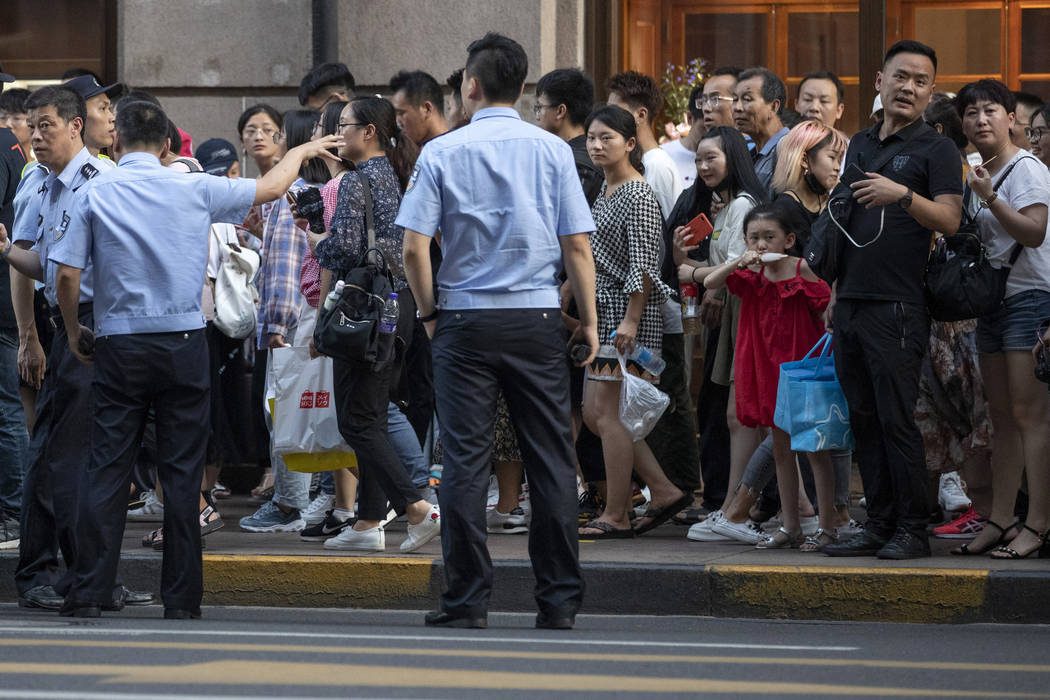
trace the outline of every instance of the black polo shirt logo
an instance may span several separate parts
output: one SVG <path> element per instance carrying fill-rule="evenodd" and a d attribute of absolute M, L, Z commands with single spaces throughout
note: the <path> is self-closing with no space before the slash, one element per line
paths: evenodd
<path fill-rule="evenodd" d="M 897 172 L 901 171 L 909 161 L 911 155 L 898 155 L 893 158 L 892 163 L 893 170 Z"/>

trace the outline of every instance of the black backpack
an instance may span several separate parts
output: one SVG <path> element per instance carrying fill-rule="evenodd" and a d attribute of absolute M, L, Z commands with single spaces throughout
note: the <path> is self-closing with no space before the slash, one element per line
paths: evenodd
<path fill-rule="evenodd" d="M 931 317 L 938 321 L 949 322 L 983 317 L 995 311 L 1001 306 L 1005 296 L 1007 280 L 1012 269 L 1025 247 L 1016 243 L 1011 250 L 1009 263 L 998 268 L 993 267 L 977 229 L 976 221 L 968 214 L 973 191 L 967 186 L 965 191 L 963 207 L 963 220 L 956 234 L 940 239 L 931 254 L 926 268 L 925 295 Z M 1022 156 L 1009 166 L 994 185 L 993 191 L 997 191 L 1018 162 L 1032 156 Z"/>
<path fill-rule="evenodd" d="M 347 362 L 371 364 L 373 371 L 379 371 L 393 359 L 395 352 L 394 333 L 380 333 L 381 316 L 386 301 L 394 289 L 392 276 L 382 251 L 375 247 L 375 235 L 371 187 L 366 175 L 360 172 L 360 180 L 363 186 L 368 247 L 353 268 L 337 277 L 344 281 L 344 287 L 333 307 L 321 312 L 314 333 L 314 344 L 317 351 L 332 358 Z"/>

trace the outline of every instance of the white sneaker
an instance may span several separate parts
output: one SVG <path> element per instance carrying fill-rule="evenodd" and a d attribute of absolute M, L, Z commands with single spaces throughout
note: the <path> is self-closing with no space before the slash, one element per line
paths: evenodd
<path fill-rule="evenodd" d="M 381 525 L 367 530 L 359 531 L 349 527 L 343 530 L 339 535 L 327 539 L 322 546 L 326 549 L 366 551 L 383 551 L 385 547 L 385 533 Z"/>
<path fill-rule="evenodd" d="M 413 525 L 409 523 L 407 529 L 407 536 L 400 546 L 400 552 L 407 553 L 415 551 L 436 537 L 440 534 L 440 512 L 437 506 L 432 506 L 420 524 Z"/>
<path fill-rule="evenodd" d="M 157 498 L 155 491 L 150 490 L 145 493 L 145 504 L 139 508 L 128 511 L 127 516 L 127 520 L 141 522 L 163 522 L 164 516 L 164 509 L 163 505 Z"/>
<path fill-rule="evenodd" d="M 938 498 L 940 506 L 946 511 L 953 512 L 965 511 L 970 507 L 971 501 L 964 491 L 965 485 L 960 478 L 957 472 L 948 472 L 940 475 Z"/>
<path fill-rule="evenodd" d="M 523 512 L 526 524 L 530 524 L 532 513 L 529 486 L 527 482 L 522 485 L 522 492 L 520 496 L 518 505 Z"/>
<path fill-rule="evenodd" d="M 300 512 L 300 516 L 307 526 L 319 524 L 325 520 L 326 513 L 334 508 L 335 495 L 331 494 L 319 493 L 310 503 L 305 509 Z"/>
<path fill-rule="evenodd" d="M 516 507 L 509 513 L 499 512 L 497 506 L 487 511 L 486 517 L 487 521 L 487 532 L 495 534 L 518 534 L 528 532 L 525 514 L 521 507 Z"/>
<path fill-rule="evenodd" d="M 693 524 L 689 529 L 687 535 L 687 539 L 694 541 L 715 542 L 721 542 L 730 541 L 731 538 L 718 534 L 713 531 L 713 526 L 724 519 L 721 509 L 712 513 L 703 521 Z"/>
<path fill-rule="evenodd" d="M 487 510 L 495 507 L 499 500 L 498 480 L 495 474 L 490 474 L 486 503 Z"/>
<path fill-rule="evenodd" d="M 713 524 L 711 528 L 714 534 L 722 535 L 731 539 L 748 544 L 754 545 L 763 540 L 766 536 L 760 526 L 750 519 L 744 523 L 737 523 L 730 521 L 724 517 L 720 517 L 717 522 Z"/>
<path fill-rule="evenodd" d="M 819 528 L 819 516 L 815 515 L 807 517 L 804 516 L 800 517 L 800 525 L 803 537 L 813 536 Z"/>

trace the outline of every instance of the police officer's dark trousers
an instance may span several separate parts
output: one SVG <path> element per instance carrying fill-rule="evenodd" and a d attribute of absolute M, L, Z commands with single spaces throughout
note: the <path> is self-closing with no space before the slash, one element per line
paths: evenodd
<path fill-rule="evenodd" d="M 513 420 L 530 488 L 533 513 L 529 531 L 529 550 L 536 579 L 535 597 L 540 612 L 550 615 L 574 615 L 581 604 L 584 588 L 578 555 L 576 479 L 573 458 L 569 396 L 569 377 L 559 309 L 444 310 L 438 317 L 433 343 L 435 390 L 442 429 L 444 468 L 439 492 L 446 585 L 440 608 L 455 616 L 485 616 L 492 586 L 492 564 L 486 545 L 486 496 L 491 463 L 497 395 L 502 388 Z"/>
<path fill-rule="evenodd" d="M 81 363 L 70 351 L 64 327 L 59 316 L 47 356 L 47 370 L 38 398 L 27 473 L 24 481 L 18 568 L 15 577 L 19 594 L 42 584 L 54 586 L 61 595 L 69 585 L 66 577 L 59 583 L 58 550 L 69 568 L 75 560 L 78 485 L 91 460 L 90 446 L 94 406 L 92 384 L 95 372 L 93 366 Z M 89 328 L 93 327 L 92 303 L 88 302 L 80 305 L 79 322 Z"/>
<path fill-rule="evenodd" d="M 925 305 L 887 301 L 847 300 L 838 300 L 833 312 L 835 364 L 839 379 L 847 399 L 867 505 L 868 519 L 865 528 L 877 536 L 889 539 L 899 525 L 925 540 L 929 514 L 926 491 L 928 479 L 922 438 L 914 419 L 922 361 L 928 345 L 929 319 Z"/>
<path fill-rule="evenodd" d="M 203 593 L 199 515 L 199 496 L 209 428 L 209 366 L 204 328 L 186 332 L 105 336 L 98 339 L 95 354 L 95 391 L 96 409 L 92 440 L 92 459 L 83 481 L 79 512 L 79 536 L 73 584 L 66 601 L 77 604 L 106 603 L 115 580 L 125 522 L 129 482 L 149 410 L 155 409 L 159 476 L 165 496 L 163 529 L 165 541 L 161 588 L 165 608 L 191 609 L 199 607 Z"/>

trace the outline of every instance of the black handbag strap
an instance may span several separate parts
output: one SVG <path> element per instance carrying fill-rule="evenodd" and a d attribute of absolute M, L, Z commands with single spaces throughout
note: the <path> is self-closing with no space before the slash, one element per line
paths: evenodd
<path fill-rule="evenodd" d="M 385 258 L 379 250 L 375 248 L 376 240 L 374 217 L 374 204 L 370 182 L 366 173 L 356 170 L 361 185 L 365 211 L 364 210 L 367 242 L 366 248 L 359 261 L 357 267 L 366 264 L 369 254 L 373 252 L 378 253 L 383 261 L 384 266 L 386 265 Z M 339 270 L 338 279 L 345 279 L 349 270 Z"/>
<path fill-rule="evenodd" d="M 998 192 L 1000 187 L 1012 171 L 1017 164 L 1026 159 L 1038 160 L 1033 156 L 1029 155 L 1023 155 L 1008 165 L 1008 166 L 993 185 L 993 192 Z M 972 190 L 967 183 L 964 187 L 963 215 L 967 224 L 976 222 L 969 212 L 973 194 Z M 1009 262 L 1010 268 L 1014 265 L 1024 249 L 1023 245 L 1016 242 L 1011 251 Z"/>

